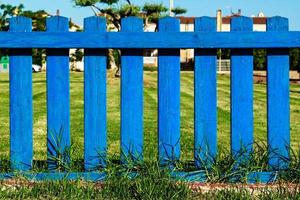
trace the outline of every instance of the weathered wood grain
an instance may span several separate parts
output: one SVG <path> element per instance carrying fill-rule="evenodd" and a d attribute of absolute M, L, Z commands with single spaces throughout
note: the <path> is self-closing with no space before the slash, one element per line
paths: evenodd
<path fill-rule="evenodd" d="M 268 131 L 269 159 L 269 165 L 275 169 L 279 169 L 286 168 L 288 165 L 289 154 L 290 148 L 290 113 L 289 90 L 289 49 L 273 49 L 268 51 L 267 64 L 267 113 L 268 123 L 267 127 Z M 288 31 L 288 19 L 281 17 L 274 17 L 267 20 L 267 32 L 274 34 L 281 34 Z"/>
<path fill-rule="evenodd" d="M 127 49 L 122 50 L 121 63 L 121 159 L 123 163 L 134 161 L 139 161 L 143 159 L 143 50 L 139 49 L 133 50 Z M 122 19 L 122 32 L 143 32 L 143 20 L 139 18 L 135 17 L 130 17 Z"/>
<path fill-rule="evenodd" d="M 99 167 L 106 167 L 107 140 L 107 108 L 106 99 L 107 95 L 106 82 L 106 77 L 107 61 L 106 50 L 100 49 L 85 49 L 84 52 L 84 150 L 85 170 L 88 171 L 99 169 Z M 84 32 L 106 32 L 106 22 L 105 18 L 97 17 L 89 17 L 84 20 Z"/>
<path fill-rule="evenodd" d="M 195 49 L 195 65 L 194 88 L 195 93 L 194 100 L 195 111 L 194 114 L 194 124 L 195 133 L 194 152 L 195 162 L 196 166 L 200 168 L 204 165 L 210 165 L 217 152 L 217 90 L 216 67 L 216 50 L 212 49 Z M 204 17 L 196 19 L 195 24 L 195 32 L 203 32 L 207 33 L 216 32 L 217 29 L 216 24 L 216 19 L 208 17 Z"/>
<path fill-rule="evenodd" d="M 57 158 L 68 152 L 71 144 L 70 137 L 70 102 L 69 79 L 69 49 L 48 49 L 47 52 L 47 81 L 46 79 L 47 85 L 47 147 L 48 163 L 48 167 L 51 171 L 57 167 L 56 157 Z M 56 32 L 61 33 L 68 32 L 69 25 L 68 24 L 68 19 L 60 16 L 56 16 L 47 19 L 47 32 Z"/>
<path fill-rule="evenodd" d="M 253 143 L 253 75 L 253 50 L 249 49 L 235 49 L 231 51 L 231 91 L 230 93 L 231 99 L 230 103 L 231 107 L 231 151 L 234 156 L 239 157 L 244 157 L 251 152 Z M 244 17 L 237 17 L 231 19 L 231 32 L 234 33 L 249 32 L 253 31 L 253 22 L 252 18 Z"/>
<path fill-rule="evenodd" d="M 76 32 L 63 33 L 45 32 L 20 33 L 0 32 L 0 48 L 300 48 L 300 32 L 283 32 L 279 33 L 257 32 L 229 33 L 228 32 L 208 33 L 200 33 L 188 32 L 174 33 L 170 34 L 161 32 L 131 33 L 118 32 L 100 33 Z"/>
<path fill-rule="evenodd" d="M 158 134 L 159 156 L 160 163 L 165 164 L 172 164 L 180 159 L 180 154 L 180 49 L 159 49 L 158 66 Z M 166 17 L 159 21 L 158 28 L 160 32 L 164 32 L 171 35 L 175 32 L 180 32 L 180 24 L 179 20 L 171 17 Z"/>
<path fill-rule="evenodd" d="M 10 52 L 10 68 L 9 72 L 10 84 L 9 89 L 10 87 L 10 152 L 11 166 L 13 170 L 28 170 L 32 167 L 33 151 L 33 125 L 32 94 L 32 53 L 31 49 L 16 49 Z M 16 17 L 10 19 L 10 26 L 9 28 L 11 32 L 31 32 L 32 20 L 24 17 Z"/>

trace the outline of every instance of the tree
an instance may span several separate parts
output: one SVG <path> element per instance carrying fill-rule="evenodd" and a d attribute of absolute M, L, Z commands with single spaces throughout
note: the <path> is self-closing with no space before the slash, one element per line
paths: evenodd
<path fill-rule="evenodd" d="M 9 18 L 16 16 L 23 16 L 28 17 L 32 19 L 33 27 L 33 31 L 44 31 L 45 29 L 45 22 L 47 17 L 50 16 L 47 12 L 43 10 L 39 10 L 34 12 L 29 10 L 24 10 L 24 5 L 22 4 L 15 6 L 13 6 L 9 4 L 1 4 L 0 7 L 0 30 L 3 31 L 8 31 L 9 27 L 9 23 L 8 22 Z M 33 63 L 38 65 L 42 65 L 43 61 L 42 54 L 43 56 L 43 50 L 41 49 L 33 49 Z M 8 55 L 8 50 L 4 50 L 0 51 L 0 57 L 4 55 Z"/>
<path fill-rule="evenodd" d="M 9 4 L 1 4 L 0 7 L 0 31 L 7 31 L 9 26 L 8 25 L 8 19 L 11 17 L 19 15 L 23 10 L 25 5 L 21 4 L 17 6 L 13 6 Z"/>
<path fill-rule="evenodd" d="M 145 21 L 145 26 L 147 26 L 151 23 L 157 24 L 158 20 L 162 17 L 167 16 L 166 12 L 168 11 L 168 8 L 166 7 L 162 4 L 159 4 L 147 3 L 143 6 L 142 10 L 144 15 L 143 16 L 143 17 Z"/>
<path fill-rule="evenodd" d="M 253 53 L 254 57 L 254 70 L 266 70 L 266 59 L 267 53 L 266 49 L 254 49 Z"/>
<path fill-rule="evenodd" d="M 22 4 L 15 6 L 13 6 L 9 4 L 1 4 L 0 7 L 0 31 L 8 31 L 9 27 L 9 23 L 8 22 L 9 18 L 16 16 L 24 16 L 32 19 L 32 23 L 33 31 L 45 31 L 46 29 L 46 21 L 47 17 L 52 16 L 44 10 L 33 11 L 29 10 L 24 10 L 24 5 Z M 36 64 L 42 66 L 45 61 L 45 58 L 42 56 L 46 54 L 44 49 L 33 49 L 33 64 Z M 4 55 L 8 55 L 8 50 L 1 50 L 0 53 L 0 57 Z M 76 25 L 71 22 L 70 23 L 70 27 L 72 27 Z M 80 57 L 79 53 L 78 56 Z"/>
<path fill-rule="evenodd" d="M 293 70 L 297 70 L 299 75 L 299 79 L 300 77 L 300 49 L 298 48 L 296 49 L 291 49 L 290 52 L 290 69 Z"/>
<path fill-rule="evenodd" d="M 266 70 L 267 66 L 267 59 L 266 61 L 267 54 L 267 50 L 265 49 L 255 49 L 254 52 L 254 69 L 257 70 Z M 289 53 L 290 57 L 290 70 L 297 70 L 299 73 L 300 71 L 300 49 L 291 49 Z"/>
<path fill-rule="evenodd" d="M 122 5 L 118 7 L 119 0 L 73 0 L 76 6 L 85 7 L 90 7 L 93 12 L 96 16 L 104 16 L 107 20 L 110 29 L 115 29 L 119 31 L 121 30 L 121 19 L 130 16 L 138 16 L 143 18 L 145 22 L 145 26 L 149 26 L 149 23 L 154 23 L 156 24 L 159 18 L 167 15 L 168 8 L 167 8 L 162 4 L 148 3 L 144 4 L 142 8 L 138 6 L 132 4 L 130 0 L 124 0 Z M 112 69 L 114 65 L 117 67 L 116 76 L 119 76 L 119 71 L 120 67 L 119 63 L 120 51 L 118 50 L 111 50 L 111 48 L 108 52 L 109 63 L 108 67 Z M 172 10 L 175 15 L 184 14 L 187 10 L 180 8 L 176 8 Z"/>
<path fill-rule="evenodd" d="M 9 27 L 8 19 L 13 16 L 19 15 L 17 14 L 21 12 L 22 12 L 23 8 L 24 8 L 23 4 L 17 5 L 19 6 L 14 6 L 7 4 L 0 4 L 0 31 L 8 31 Z M 7 56 L 8 54 L 8 50 L 6 49 L 1 49 L 0 52 L 0 58 L 3 56 Z"/>
<path fill-rule="evenodd" d="M 186 9 L 178 7 L 174 8 L 173 7 L 172 12 L 173 12 L 175 16 L 184 14 L 188 11 Z"/>

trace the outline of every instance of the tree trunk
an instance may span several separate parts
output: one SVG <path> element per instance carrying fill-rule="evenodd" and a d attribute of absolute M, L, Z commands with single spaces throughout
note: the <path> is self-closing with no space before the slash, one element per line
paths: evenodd
<path fill-rule="evenodd" d="M 117 64 L 116 64 L 114 56 L 113 49 L 108 49 L 108 67 L 106 68 L 111 69 L 116 69 L 117 68 Z"/>

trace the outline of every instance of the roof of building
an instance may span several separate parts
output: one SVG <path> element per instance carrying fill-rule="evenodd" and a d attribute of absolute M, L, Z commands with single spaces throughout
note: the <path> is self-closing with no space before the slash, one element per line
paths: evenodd
<path fill-rule="evenodd" d="M 194 24 L 195 17 L 187 17 L 181 16 L 176 18 L 180 19 L 180 23 L 183 24 Z"/>

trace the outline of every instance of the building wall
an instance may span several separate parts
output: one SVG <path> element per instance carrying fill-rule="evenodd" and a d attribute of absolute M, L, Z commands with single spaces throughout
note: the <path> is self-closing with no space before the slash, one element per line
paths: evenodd
<path fill-rule="evenodd" d="M 194 56 L 194 49 L 181 49 L 180 54 L 181 56 L 180 61 L 181 59 L 181 63 L 185 63 L 187 64 L 191 62 L 193 62 Z M 180 31 L 183 32 L 194 32 L 194 24 L 181 24 L 180 27 Z"/>
<path fill-rule="evenodd" d="M 266 32 L 267 27 L 266 24 L 254 24 L 253 30 L 255 31 L 262 32 Z"/>
<path fill-rule="evenodd" d="M 254 24 L 253 27 L 253 31 L 258 31 L 265 32 L 266 30 L 266 24 Z M 222 24 L 222 32 L 230 32 L 231 29 L 231 25 L 229 24 Z"/>
<path fill-rule="evenodd" d="M 221 32 L 230 32 L 231 28 L 230 30 L 230 24 L 222 24 L 222 27 Z"/>
<path fill-rule="evenodd" d="M 144 65 L 148 67 L 156 67 L 158 64 L 158 60 L 157 56 L 158 54 L 158 50 L 156 49 L 144 49 L 144 56 L 143 61 L 144 59 Z M 149 24 L 145 29 L 144 31 L 147 32 L 155 32 L 156 28 L 156 24 Z"/>
<path fill-rule="evenodd" d="M 144 53 L 144 65 L 147 66 L 157 66 L 158 59 L 157 57 L 158 51 L 157 49 L 154 49 L 150 50 L 145 50 Z M 180 20 L 181 20 L 180 29 L 181 32 L 193 32 L 194 30 L 194 18 L 185 17 L 181 17 Z M 180 52 L 181 57 L 180 59 L 182 64 L 184 64 L 188 65 L 192 62 L 194 61 L 194 49 L 181 49 Z M 257 17 L 252 19 L 254 19 L 253 31 L 266 31 L 266 22 L 265 24 L 266 19 L 265 17 L 261 18 Z M 224 17 L 222 23 L 220 23 L 221 31 L 224 32 L 230 32 L 231 28 L 230 23 L 230 18 L 232 17 Z M 156 24 L 150 24 L 145 30 L 145 32 L 155 32 L 156 28 Z"/>

